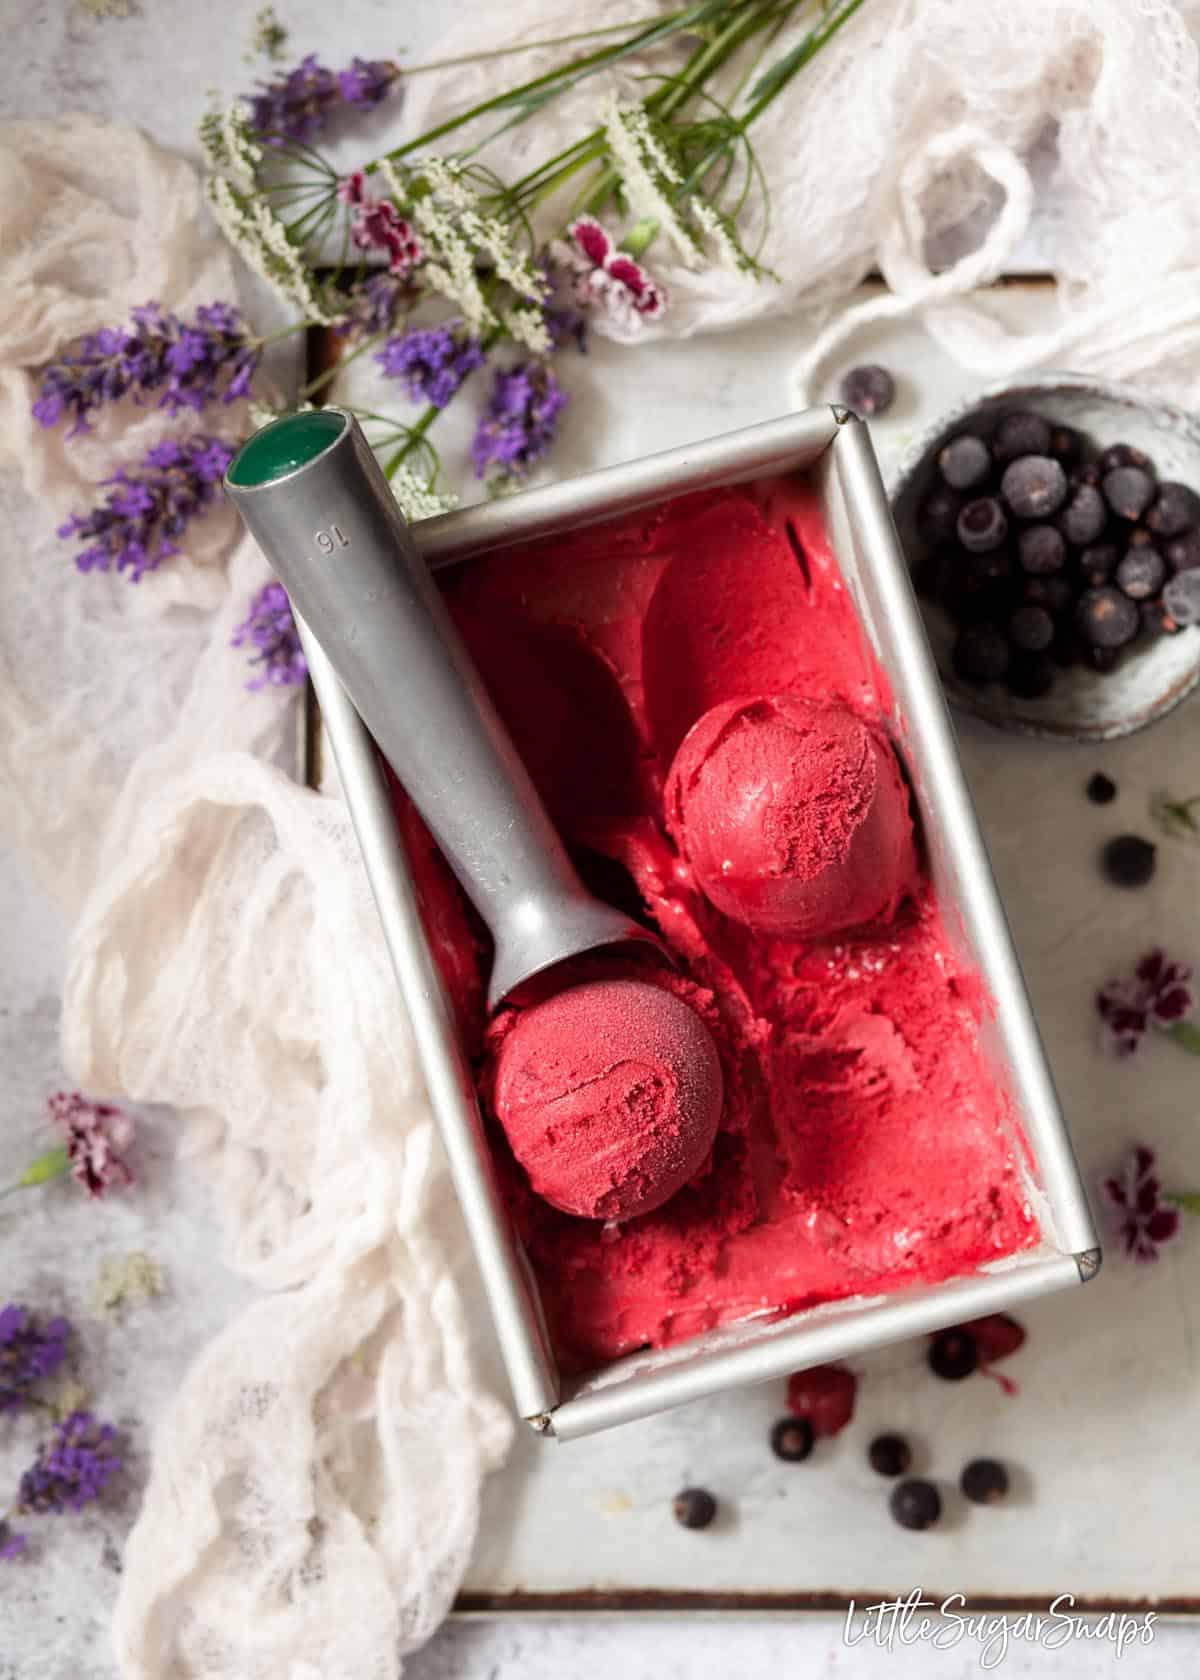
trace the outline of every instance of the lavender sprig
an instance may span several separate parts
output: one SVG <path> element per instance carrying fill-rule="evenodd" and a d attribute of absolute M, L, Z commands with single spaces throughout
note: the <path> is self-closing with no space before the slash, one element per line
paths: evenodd
<path fill-rule="evenodd" d="M 393 326 L 403 298 L 410 289 L 400 277 L 387 273 L 375 273 L 365 280 L 352 286 L 346 294 L 344 312 L 332 331 L 339 337 L 368 338 L 383 334 Z"/>
<path fill-rule="evenodd" d="M 292 686 L 302 683 L 307 675 L 307 667 L 287 595 L 282 584 L 271 580 L 253 597 L 248 618 L 235 629 L 230 645 L 236 647 L 250 646 L 255 650 L 249 662 L 257 674 L 245 684 L 248 690 L 259 690 L 268 686 Z"/>
<path fill-rule="evenodd" d="M 180 552 L 177 540 L 190 521 L 210 506 L 235 450 L 230 445 L 213 438 L 200 436 L 182 440 L 167 439 L 151 448 L 133 473 L 122 469 L 101 485 L 113 486 L 102 505 L 83 515 L 75 514 L 57 530 L 62 539 L 82 538 L 88 543 L 75 557 L 79 571 L 125 571 L 135 583 L 167 558 Z"/>
<path fill-rule="evenodd" d="M 487 409 L 476 430 L 471 451 L 476 477 L 488 477 L 495 488 L 526 476 L 532 465 L 551 447 L 561 413 L 569 399 L 547 364 L 533 359 L 497 373 Z"/>
<path fill-rule="evenodd" d="M 27 1544 L 27 1537 L 22 1533 L 12 1529 L 7 1519 L 0 1519 L 0 1562 L 13 1562 L 25 1551 Z"/>
<path fill-rule="evenodd" d="M 20 1479 L 17 1510 L 23 1514 L 60 1514 L 68 1510 L 77 1511 L 99 1498 L 112 1478 L 122 1469 L 122 1460 L 114 1450 L 118 1434 L 112 1425 L 98 1421 L 89 1411 L 74 1411 L 58 1424 L 49 1442 L 40 1445 L 35 1461 Z"/>
<path fill-rule="evenodd" d="M 322 132 L 337 108 L 347 106 L 369 112 L 381 103 L 398 74 L 396 67 L 383 61 L 364 61 L 356 56 L 349 67 L 336 74 L 319 63 L 315 55 L 309 54 L 287 75 L 262 85 L 257 93 L 244 96 L 250 106 L 250 126 L 258 136 L 273 146 L 282 147 L 290 141 L 305 144 Z"/>
<path fill-rule="evenodd" d="M 469 374 L 484 363 L 485 355 L 479 338 L 465 331 L 464 321 L 456 318 L 430 328 L 414 328 L 390 338 L 375 358 L 386 377 L 401 381 L 411 401 L 428 403 L 440 411 L 449 404 Z"/>
<path fill-rule="evenodd" d="M 191 323 L 150 303 L 132 310 L 130 327 L 105 328 L 84 338 L 76 351 L 45 368 L 32 412 L 43 427 L 53 427 L 69 414 L 73 422 L 69 435 L 90 430 L 88 414 L 131 393 L 139 398 L 161 390 L 159 404 L 173 415 L 184 409 L 199 411 L 218 398 L 226 404 L 247 396 L 261 356 L 261 341 L 251 337 L 237 308 L 221 302 L 199 307 Z"/>
<path fill-rule="evenodd" d="M 65 1358 L 72 1328 L 68 1320 L 60 1316 L 41 1323 L 23 1305 L 9 1304 L 0 1310 L 0 1413 L 36 1403 L 35 1388 L 53 1374 Z"/>

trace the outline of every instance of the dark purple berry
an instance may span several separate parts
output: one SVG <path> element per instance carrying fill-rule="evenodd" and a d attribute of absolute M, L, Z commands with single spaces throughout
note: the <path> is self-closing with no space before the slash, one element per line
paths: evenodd
<path fill-rule="evenodd" d="M 1148 601 L 1160 591 L 1167 575 L 1166 563 L 1153 547 L 1130 548 L 1117 567 L 1115 580 L 1119 588 L 1134 601 Z"/>
<path fill-rule="evenodd" d="M 1121 591 L 1108 587 L 1088 589 L 1081 597 L 1076 610 L 1075 626 L 1085 643 L 1094 648 L 1113 650 L 1119 649 L 1135 637 L 1140 626 L 1140 615 L 1135 604 Z"/>
<path fill-rule="evenodd" d="M 1107 473 L 1103 480 L 1103 495 L 1113 513 L 1132 524 L 1140 519 L 1149 507 L 1154 497 L 1155 489 L 1154 481 L 1150 474 L 1136 466 L 1118 467 Z"/>
<path fill-rule="evenodd" d="M 1000 504 L 994 497 L 981 497 L 967 503 L 958 516 L 957 527 L 958 538 L 963 547 L 972 553 L 984 553 L 999 547 L 1007 534 L 1007 522 Z"/>
<path fill-rule="evenodd" d="M 1068 577 L 1059 572 L 1048 576 L 1030 576 L 1023 585 L 1022 598 L 1026 604 L 1042 607 L 1054 617 L 1061 617 L 1073 609 L 1076 598 L 1076 588 Z"/>
<path fill-rule="evenodd" d="M 1102 477 L 1117 468 L 1134 467 L 1153 473 L 1153 465 L 1148 456 L 1140 450 L 1126 443 L 1116 443 L 1105 449 L 1100 455 L 1098 465 Z"/>
<path fill-rule="evenodd" d="M 1011 565 L 1007 553 L 1001 548 L 983 554 L 958 551 L 947 559 L 940 598 L 947 611 L 961 624 L 971 624 L 1005 615 L 1010 604 Z"/>
<path fill-rule="evenodd" d="M 901 1476 L 909 1469 L 911 1461 L 911 1450 L 905 1438 L 897 1434 L 887 1433 L 876 1437 L 869 1445 L 868 1454 L 869 1463 L 876 1472 L 887 1477 Z"/>
<path fill-rule="evenodd" d="M 853 368 L 844 376 L 841 386 L 841 398 L 844 405 L 860 417 L 869 417 L 884 413 L 891 405 L 895 396 L 895 380 L 889 371 L 878 365 L 864 365 Z"/>
<path fill-rule="evenodd" d="M 1015 650 L 1026 653 L 1041 653 L 1049 647 L 1054 637 L 1055 626 L 1051 615 L 1042 607 L 1035 605 L 1024 605 L 1014 610 L 1008 620 L 1007 628 L 1010 641 Z"/>
<path fill-rule="evenodd" d="M 1118 793 L 1117 784 L 1104 773 L 1096 772 L 1091 777 L 1086 785 L 1086 795 L 1091 802 L 1098 805 L 1105 805 L 1114 801 Z"/>
<path fill-rule="evenodd" d="M 945 1380 L 957 1381 L 969 1376 L 977 1367 L 978 1359 L 976 1343 L 972 1335 L 962 1328 L 952 1328 L 937 1334 L 931 1342 L 928 1355 L 928 1363 L 934 1374 Z"/>
<path fill-rule="evenodd" d="M 1031 700 L 1043 697 L 1052 688 L 1056 674 L 1055 662 L 1049 653 L 1027 653 L 1015 652 L 1011 660 L 1004 682 L 1010 693 L 1017 697 Z"/>
<path fill-rule="evenodd" d="M 1084 662 L 1097 673 L 1106 674 L 1114 670 L 1118 664 L 1120 649 L 1100 646 L 1087 646 L 1084 650 Z"/>
<path fill-rule="evenodd" d="M 1153 640 L 1165 635 L 1176 634 L 1182 627 L 1172 614 L 1162 598 L 1140 602 L 1143 631 L 1146 637 Z"/>
<path fill-rule="evenodd" d="M 1081 663 L 1085 655 L 1085 646 L 1071 625 L 1060 625 L 1050 649 L 1050 657 L 1057 666 L 1063 669 L 1069 669 Z"/>
<path fill-rule="evenodd" d="M 1098 463 L 1093 461 L 1080 464 L 1073 468 L 1069 474 L 1069 484 L 1073 489 L 1085 485 L 1095 488 L 1099 488 L 1102 481 L 1103 473 Z"/>
<path fill-rule="evenodd" d="M 1121 551 L 1116 544 L 1106 543 L 1091 546 L 1084 549 L 1079 556 L 1078 567 L 1079 574 L 1083 581 L 1093 587 L 1098 587 L 1107 581 L 1115 570 L 1121 556 Z"/>
<path fill-rule="evenodd" d="M 992 458 L 986 444 L 978 436 L 964 433 L 951 440 L 939 453 L 938 465 L 943 481 L 955 491 L 967 492 L 984 483 L 992 470 Z"/>
<path fill-rule="evenodd" d="M 999 462 L 1008 462 L 1022 456 L 1046 456 L 1050 451 L 1052 435 L 1050 424 L 1039 415 L 1025 412 L 1006 415 L 996 428 L 992 444 L 994 455 Z"/>
<path fill-rule="evenodd" d="M 1077 462 L 1082 452 L 1083 440 L 1080 433 L 1068 426 L 1059 425 L 1052 428 L 1048 448 L 1046 452 L 1062 462 L 1065 467 Z"/>
<path fill-rule="evenodd" d="M 955 536 L 958 516 L 963 504 L 963 498 L 942 484 L 931 490 L 922 505 L 918 519 L 919 532 L 927 542 L 934 543 L 951 539 Z"/>
<path fill-rule="evenodd" d="M 1057 519 L 1058 528 L 1069 543 L 1082 548 L 1097 541 L 1104 531 L 1108 517 L 1108 511 L 1104 498 L 1098 490 L 1086 484 L 1075 489 Z"/>
<path fill-rule="evenodd" d="M 789 1416 L 779 1420 L 772 1428 L 770 1442 L 773 1453 L 782 1461 L 792 1463 L 801 1462 L 809 1457 L 813 1450 L 815 1437 L 812 1425 L 808 1418 Z"/>
<path fill-rule="evenodd" d="M 676 1521 L 688 1529 L 703 1529 L 711 1524 L 717 1514 L 717 1500 L 706 1489 L 692 1487 L 684 1489 L 674 1497 L 673 1511 Z"/>
<path fill-rule="evenodd" d="M 1108 880 L 1118 886 L 1134 888 L 1147 884 L 1154 874 L 1156 865 L 1156 846 L 1139 836 L 1126 834 L 1115 837 L 1106 843 L 1101 852 L 1101 867 Z"/>
<path fill-rule="evenodd" d="M 1162 604 L 1177 627 L 1189 626 L 1200 622 L 1200 571 L 1191 569 L 1179 573 L 1168 582 L 1163 591 Z"/>
<path fill-rule="evenodd" d="M 915 1531 L 926 1530 L 937 1523 L 941 1515 L 941 1499 L 936 1487 L 928 1481 L 913 1478 L 901 1482 L 893 1489 L 889 1501 L 889 1508 L 896 1522 L 904 1528 Z"/>
<path fill-rule="evenodd" d="M 1160 485 L 1157 498 L 1146 514 L 1146 525 L 1156 536 L 1175 537 L 1200 525 L 1200 497 L 1189 487 L 1175 481 L 1167 481 Z"/>
<path fill-rule="evenodd" d="M 1009 1476 L 1003 1464 L 993 1459 L 981 1458 L 969 1462 L 963 1469 L 960 1481 L 961 1491 L 968 1500 L 977 1504 L 993 1504 L 1001 1502 L 1007 1495 L 1009 1488 Z"/>
<path fill-rule="evenodd" d="M 1001 495 L 1015 516 L 1022 519 L 1044 520 L 1056 513 L 1067 497 L 1067 480 L 1061 464 L 1047 455 L 1026 454 L 1011 462 L 1005 469 L 1001 483 Z"/>
<path fill-rule="evenodd" d="M 954 650 L 954 667 L 958 675 L 966 681 L 977 684 L 984 684 L 1002 679 L 1007 671 L 1010 658 L 1010 648 L 1006 635 L 995 625 L 988 622 L 968 626 L 962 630 Z"/>
<path fill-rule="evenodd" d="M 1155 539 L 1152 533 L 1143 526 L 1136 526 L 1128 533 L 1127 542 L 1127 548 L 1156 547 Z"/>
<path fill-rule="evenodd" d="M 1192 531 L 1166 542 L 1163 550 L 1164 556 L 1174 574 L 1200 568 L 1200 531 Z"/>
<path fill-rule="evenodd" d="M 1065 563 L 1066 551 L 1063 535 L 1053 526 L 1045 524 L 1035 524 L 1021 530 L 1018 540 L 1019 561 L 1023 571 L 1033 575 L 1042 575 L 1058 571 Z"/>

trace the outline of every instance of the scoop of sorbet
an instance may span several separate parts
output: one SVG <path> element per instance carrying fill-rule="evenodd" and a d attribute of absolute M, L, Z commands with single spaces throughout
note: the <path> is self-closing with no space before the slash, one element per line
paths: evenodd
<path fill-rule="evenodd" d="M 815 939 L 893 914 L 914 883 L 917 868 L 907 788 L 888 738 L 840 705 L 823 705 L 785 694 L 718 704 L 698 720 L 681 743 L 668 776 L 665 804 L 668 828 L 704 895 L 725 915 L 768 933 Z"/>
<path fill-rule="evenodd" d="M 567 1213 L 602 1220 L 632 1218 L 661 1206 L 694 1175 L 712 1146 L 722 1108 L 723 1086 L 720 1062 L 709 1031 L 696 1012 L 677 996 L 652 983 L 629 979 L 603 979 L 578 985 L 525 1009 L 502 1042 L 496 1068 L 495 1107 L 515 1155 L 538 1195 Z"/>

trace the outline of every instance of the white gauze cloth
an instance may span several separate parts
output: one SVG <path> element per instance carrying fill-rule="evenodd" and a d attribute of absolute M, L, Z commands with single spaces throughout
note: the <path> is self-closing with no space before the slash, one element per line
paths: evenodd
<path fill-rule="evenodd" d="M 153 298 L 177 310 L 232 293 L 232 267 L 205 227 L 191 171 L 133 133 L 85 121 L 0 129 L 0 435 L 12 537 L 0 576 L 0 809 L 73 922 L 63 1028 L 69 1066 L 89 1087 L 177 1105 L 192 1147 L 222 1190 L 229 1261 L 268 1293 L 199 1358 L 158 1431 L 152 1474 L 129 1548 L 115 1625 L 120 1664 L 129 1680 L 395 1680 L 404 1650 L 426 1637 L 448 1606 L 474 1534 L 481 1480 L 510 1440 L 505 1408 L 479 1388 L 463 1323 L 458 1279 L 469 1262 L 346 814 L 271 767 L 283 736 L 284 698 L 243 693 L 227 639 L 266 567 L 224 510 L 196 524 L 185 555 L 140 583 L 74 573 L 52 529 L 117 464 L 136 459 L 168 424 L 156 410 L 125 405 L 68 448 L 29 419 L 33 369 L 70 340 Z M 1183 402 L 1200 400 L 1200 101 L 1194 0 L 871 0 L 753 131 L 774 201 L 764 260 L 781 278 L 759 283 L 719 267 L 688 272 L 656 243 L 647 259 L 673 293 L 657 335 L 726 328 L 771 311 L 806 311 L 795 390 L 803 397 L 863 319 L 914 311 L 956 356 L 990 376 L 1048 360 L 1153 382 Z M 1028 225 L 1036 175 L 1056 208 L 1048 242 L 1060 282 L 1059 325 L 1030 339 L 1011 336 L 972 289 L 1004 269 Z M 507 175 L 595 125 L 602 93 L 645 91 L 628 67 L 583 85 L 495 146 L 491 161 Z M 444 54 L 576 30 L 575 0 L 472 1 L 456 22 Z M 410 132 L 497 86 L 495 65 L 415 78 L 407 92 Z M 948 270 L 932 272 L 929 248 L 965 221 L 975 240 Z M 874 266 L 892 289 L 863 307 L 844 299 Z M 245 428 L 244 416 L 221 410 L 200 417 L 205 430 Z M 553 55 L 539 51 L 501 71 L 534 75 Z"/>

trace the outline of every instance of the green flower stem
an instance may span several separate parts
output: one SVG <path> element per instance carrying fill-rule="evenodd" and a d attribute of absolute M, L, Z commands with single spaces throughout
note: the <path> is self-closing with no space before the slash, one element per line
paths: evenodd
<path fill-rule="evenodd" d="M 1191 1054 L 1200 1055 L 1200 1027 L 1189 1021 L 1183 1021 L 1177 1023 L 1168 1029 L 1168 1034 L 1174 1041 Z"/>
<path fill-rule="evenodd" d="M 311 398 L 316 392 L 322 389 L 351 364 L 380 343 L 385 334 L 374 334 L 348 354 L 340 357 L 333 365 L 301 387 L 299 393 L 301 399 Z"/>
<path fill-rule="evenodd" d="M 740 121 L 739 128 L 743 132 L 755 121 L 801 70 L 860 8 L 865 0 L 847 0 L 847 4 L 820 29 L 813 31 L 799 47 L 783 61 L 787 68 L 774 77 L 767 71 L 771 84 L 751 105 Z"/>
<path fill-rule="evenodd" d="M 0 1198 L 13 1194 L 20 1190 L 37 1186 L 66 1174 L 69 1164 L 68 1152 L 65 1146 L 56 1146 L 35 1159 L 18 1180 L 0 1192 Z"/>
<path fill-rule="evenodd" d="M 583 41 L 645 27 L 645 19 L 630 19 L 623 22 L 555 38 L 548 38 L 438 61 L 433 61 L 403 69 L 402 73 L 406 79 L 422 73 L 517 55 L 549 47 L 570 45 Z"/>
<path fill-rule="evenodd" d="M 710 40 L 697 49 L 682 70 L 659 95 L 653 95 L 645 103 L 663 121 L 669 120 L 696 92 L 702 83 L 726 62 L 744 43 L 764 27 L 767 16 L 774 12 L 775 6 L 756 6 L 748 15 L 737 18 Z M 806 0 L 793 0 L 785 12 L 786 17 Z"/>
<path fill-rule="evenodd" d="M 1164 1193 L 1164 1198 L 1187 1213 L 1195 1215 L 1200 1214 L 1200 1192 L 1179 1192 L 1169 1191 Z"/>
<path fill-rule="evenodd" d="M 433 404 L 426 408 L 417 422 L 407 430 L 406 442 L 388 460 L 384 465 L 385 476 L 390 479 L 414 450 L 425 438 L 427 432 L 441 411 Z"/>

